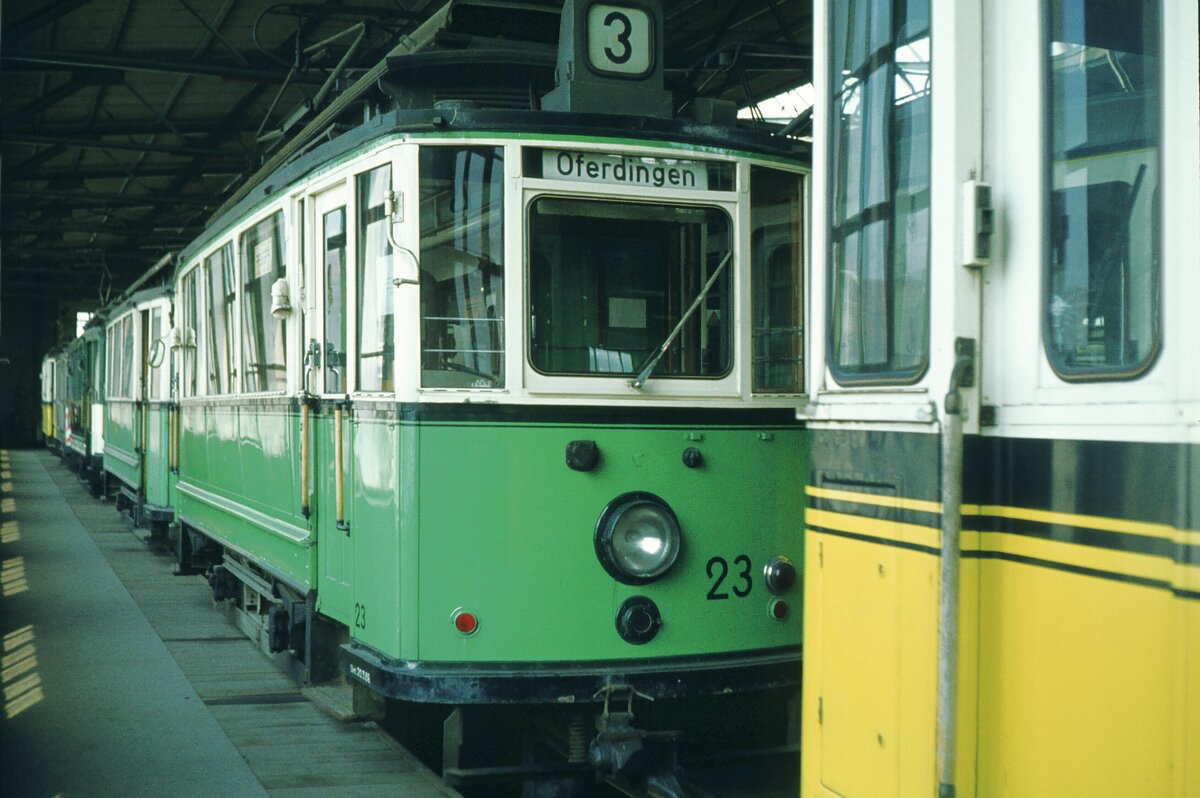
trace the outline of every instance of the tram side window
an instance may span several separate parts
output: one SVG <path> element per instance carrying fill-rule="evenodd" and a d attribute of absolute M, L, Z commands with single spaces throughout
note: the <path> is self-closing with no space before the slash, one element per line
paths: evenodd
<path fill-rule="evenodd" d="M 198 315 L 198 277 L 201 269 L 195 268 L 183 278 L 180 305 L 182 341 L 181 339 L 182 365 L 181 390 L 183 396 L 195 396 L 197 389 L 197 351 L 195 345 Z"/>
<path fill-rule="evenodd" d="M 930 62 L 931 43 L 928 0 L 872 0 L 865 2 L 835 4 L 831 19 L 831 104 L 830 221 L 829 365 L 838 382 L 914 382 L 922 375 L 928 360 L 930 260 L 930 123 L 931 101 Z"/>
<path fill-rule="evenodd" d="M 347 376 L 345 372 L 347 329 L 346 296 L 346 208 L 342 206 L 325 213 L 320 221 L 322 230 L 324 282 L 325 295 L 324 299 L 325 371 L 324 390 L 329 393 L 345 392 Z"/>
<path fill-rule="evenodd" d="M 420 154 L 421 374 L 423 387 L 468 388 L 492 388 L 504 385 L 503 201 L 504 179 L 503 149 L 498 147 L 422 147 Z"/>
<path fill-rule="evenodd" d="M 132 339 L 130 318 L 127 317 L 113 324 L 109 329 L 108 361 L 109 360 L 107 385 L 109 398 L 127 398 L 132 395 L 126 392 L 126 359 L 132 359 Z"/>
<path fill-rule="evenodd" d="M 392 391 L 394 387 L 394 331 L 395 319 L 393 281 L 394 271 L 393 252 L 388 235 L 389 221 L 385 214 L 385 197 L 392 187 L 391 166 L 386 165 L 357 176 L 358 240 L 357 252 L 358 256 L 358 391 Z"/>
<path fill-rule="evenodd" d="M 799 392 L 802 388 L 803 336 L 801 310 L 803 306 L 801 188 L 801 175 L 757 166 L 751 168 L 751 186 L 752 336 L 753 390 L 757 392 Z"/>
<path fill-rule="evenodd" d="M 1053 0 L 1047 4 L 1047 152 L 1048 220 L 1044 281 L 1045 345 L 1051 364 L 1063 379 L 1116 378 L 1135 376 L 1149 366 L 1160 345 L 1159 305 L 1160 45 L 1160 2 L 1115 3 L 1098 0 Z"/>
<path fill-rule="evenodd" d="M 234 357 L 236 315 L 234 311 L 236 292 L 233 245 L 230 241 L 204 260 L 204 266 L 207 285 L 207 304 L 210 311 L 206 340 L 207 356 L 207 393 L 211 395 L 229 393 L 233 390 L 232 378 L 236 375 L 233 365 Z"/>
<path fill-rule="evenodd" d="M 115 396 L 117 391 L 117 380 L 119 373 L 119 369 L 117 361 L 119 346 L 118 334 L 120 325 L 114 325 L 106 330 L 107 343 L 106 348 L 107 369 L 105 382 L 106 388 L 105 395 L 107 399 Z"/>
<path fill-rule="evenodd" d="M 106 349 L 104 336 L 100 336 L 93 351 L 92 366 L 93 367 L 91 392 L 94 397 L 93 401 L 97 401 L 106 395 L 106 376 L 105 371 L 107 364 L 105 355 Z"/>
<path fill-rule="evenodd" d="M 134 315 L 130 314 L 122 321 L 122 348 L 120 396 L 126 398 L 134 398 L 135 375 L 134 370 Z"/>
<path fill-rule="evenodd" d="M 283 212 L 279 211 L 244 232 L 240 238 L 240 259 L 243 271 L 242 388 L 247 393 L 286 390 L 286 330 L 284 321 L 275 319 L 271 312 L 271 295 L 273 283 L 285 276 Z"/>
<path fill-rule="evenodd" d="M 149 336 L 143 347 L 147 368 L 146 373 L 148 399 L 161 399 L 163 394 L 163 371 L 162 360 L 156 367 L 151 359 L 156 350 L 156 342 L 161 342 L 163 335 L 162 323 L 163 319 L 163 308 L 153 308 L 150 313 Z"/>

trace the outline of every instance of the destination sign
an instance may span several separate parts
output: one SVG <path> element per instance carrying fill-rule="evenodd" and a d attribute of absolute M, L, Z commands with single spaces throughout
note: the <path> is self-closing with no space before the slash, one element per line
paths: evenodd
<path fill-rule="evenodd" d="M 650 157 L 616 155 L 546 149 L 543 153 L 543 178 L 548 179 L 662 188 L 676 188 L 690 190 L 708 190 L 708 165 L 700 162 Z"/>

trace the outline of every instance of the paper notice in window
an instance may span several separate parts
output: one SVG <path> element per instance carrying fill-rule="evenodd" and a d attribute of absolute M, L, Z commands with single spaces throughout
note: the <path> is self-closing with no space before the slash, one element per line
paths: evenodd
<path fill-rule="evenodd" d="M 254 265 L 253 274 L 254 278 L 260 278 L 272 275 L 275 271 L 273 239 L 268 238 L 255 244 L 253 256 L 254 256 Z"/>
<path fill-rule="evenodd" d="M 645 329 L 646 325 L 646 300 L 637 298 L 624 298 L 614 297 L 609 299 L 609 327 Z"/>

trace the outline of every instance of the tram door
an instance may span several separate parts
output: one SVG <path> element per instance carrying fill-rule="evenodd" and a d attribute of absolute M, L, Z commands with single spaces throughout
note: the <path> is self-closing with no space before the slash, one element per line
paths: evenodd
<path fill-rule="evenodd" d="M 351 420 L 345 401 L 349 394 L 347 356 L 349 276 L 350 236 L 348 191 L 343 183 L 310 198 L 312 210 L 308 225 L 313 268 L 311 283 L 316 293 L 315 312 L 310 317 L 305 371 L 306 391 L 319 398 L 313 418 L 315 508 L 319 581 L 320 612 L 350 626 L 352 610 L 351 578 L 353 557 L 350 513 L 354 470 Z"/>
<path fill-rule="evenodd" d="M 151 312 L 149 308 L 141 308 L 136 314 L 139 338 L 135 349 L 139 354 L 137 362 L 136 383 L 138 393 L 135 404 L 135 430 L 134 439 L 138 442 L 136 451 L 139 465 L 139 500 L 145 503 L 147 495 L 147 452 L 150 448 L 149 403 L 151 372 L 149 362 Z"/>

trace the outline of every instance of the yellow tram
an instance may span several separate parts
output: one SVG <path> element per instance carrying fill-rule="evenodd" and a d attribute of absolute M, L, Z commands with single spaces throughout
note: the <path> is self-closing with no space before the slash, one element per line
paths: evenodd
<path fill-rule="evenodd" d="M 1200 796 L 1200 316 L 1200 223 L 1200 154 L 1196 3 L 1168 0 L 1121 4 L 1093 0 L 876 0 L 870 3 L 816 3 L 815 67 L 820 107 L 815 117 L 809 381 L 806 543 L 802 794 L 807 798 L 913 796 L 1184 798 Z"/>

